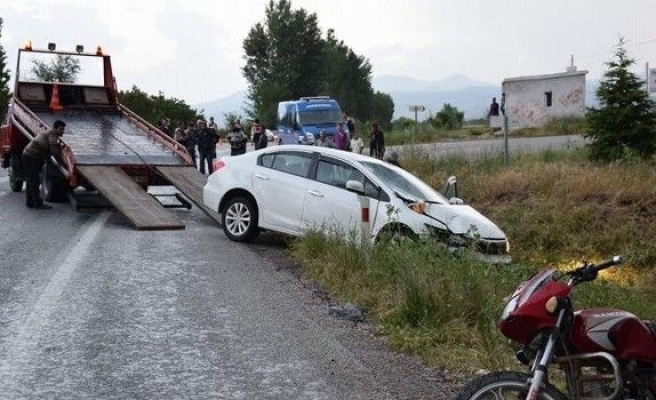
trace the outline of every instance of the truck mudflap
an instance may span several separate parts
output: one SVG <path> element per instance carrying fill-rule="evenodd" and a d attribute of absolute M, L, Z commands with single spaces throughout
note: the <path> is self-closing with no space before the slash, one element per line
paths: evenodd
<path fill-rule="evenodd" d="M 139 230 L 163 230 L 184 229 L 185 225 L 172 214 L 119 167 L 115 166 L 77 166 L 76 169 L 120 212 Z"/>

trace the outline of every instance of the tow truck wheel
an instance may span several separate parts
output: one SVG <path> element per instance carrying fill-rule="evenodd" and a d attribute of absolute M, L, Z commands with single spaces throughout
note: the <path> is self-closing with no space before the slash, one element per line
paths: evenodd
<path fill-rule="evenodd" d="M 68 185 L 63 179 L 56 176 L 48 172 L 55 168 L 50 163 L 46 163 L 43 168 L 41 175 L 41 182 L 40 193 L 44 201 L 53 202 L 65 202 L 68 197 Z"/>
<path fill-rule="evenodd" d="M 15 192 L 21 192 L 23 187 L 24 180 L 19 175 L 20 166 L 18 165 L 21 161 L 18 157 L 12 156 L 11 158 L 10 165 L 8 169 L 8 173 L 10 185 L 11 189 Z"/>

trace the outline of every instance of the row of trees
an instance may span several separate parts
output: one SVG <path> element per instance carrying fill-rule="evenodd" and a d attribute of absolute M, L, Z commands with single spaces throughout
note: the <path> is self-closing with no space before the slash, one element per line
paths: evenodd
<path fill-rule="evenodd" d="M 175 125 L 181 122 L 192 122 L 203 118 L 202 112 L 200 112 L 186 104 L 184 100 L 167 97 L 161 92 L 157 95 L 150 95 L 134 86 L 128 91 L 119 91 L 119 102 L 156 126 L 162 118 L 167 118 Z M 172 133 L 176 126 L 172 126 L 171 131 Z"/>
<path fill-rule="evenodd" d="M 356 54 L 341 41 L 336 38 L 333 29 L 329 30 L 324 39 L 318 24 L 316 14 L 309 14 L 303 9 L 293 10 L 289 0 L 270 1 L 265 10 L 265 21 L 252 27 L 243 43 L 245 64 L 242 71 L 249 83 L 248 96 L 250 103 L 246 113 L 252 118 L 258 118 L 271 127 L 275 122 L 278 102 L 307 96 L 328 95 L 337 99 L 344 110 L 357 119 L 363 121 L 377 121 L 385 126 L 392 120 L 394 106 L 391 95 L 373 91 L 371 84 L 371 66 L 368 60 Z"/>

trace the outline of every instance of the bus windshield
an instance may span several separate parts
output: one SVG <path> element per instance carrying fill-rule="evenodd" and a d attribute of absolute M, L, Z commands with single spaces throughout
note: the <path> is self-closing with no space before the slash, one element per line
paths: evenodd
<path fill-rule="evenodd" d="M 299 112 L 299 124 L 306 126 L 329 126 L 336 125 L 341 119 L 341 112 L 336 109 L 329 109 L 327 110 L 317 110 L 305 111 Z"/>

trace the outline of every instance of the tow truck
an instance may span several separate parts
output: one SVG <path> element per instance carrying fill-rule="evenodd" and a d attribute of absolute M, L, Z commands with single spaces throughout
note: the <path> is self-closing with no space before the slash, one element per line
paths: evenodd
<path fill-rule="evenodd" d="M 38 50 L 28 41 L 19 51 L 13 93 L 10 99 L 5 121 L 0 127 L 0 167 L 8 169 L 10 188 L 15 192 L 21 192 L 24 185 L 22 162 L 22 151 L 32 138 L 51 129 L 55 120 L 60 119 L 66 122 L 66 132 L 60 140 L 62 163 L 52 157 L 45 163 L 41 176 L 41 196 L 48 202 L 71 202 L 77 209 L 98 206 L 112 207 L 122 213 L 137 230 L 184 229 L 184 225 L 168 208 L 178 206 L 191 207 L 192 202 L 216 222 L 220 221 L 218 214 L 202 204 L 202 190 L 207 178 L 197 170 L 188 151 L 179 143 L 119 102 L 116 80 L 112 71 L 111 58 L 98 46 L 94 52 L 85 52 L 83 46 L 78 45 L 74 51 L 57 51 L 55 43 L 49 43 L 47 49 Z M 171 186 L 177 189 L 175 202 L 167 201 L 148 192 L 150 187 Z M 69 74 L 55 73 L 60 65 L 74 65 Z"/>

